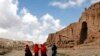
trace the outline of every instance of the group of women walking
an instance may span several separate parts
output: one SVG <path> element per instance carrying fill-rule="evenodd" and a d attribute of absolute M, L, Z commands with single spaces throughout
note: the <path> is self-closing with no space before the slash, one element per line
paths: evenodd
<path fill-rule="evenodd" d="M 41 53 L 41 56 L 47 56 L 47 49 L 45 45 L 46 44 L 40 44 L 40 49 L 38 44 L 35 44 L 33 48 L 34 56 L 39 56 L 39 49 Z M 28 45 L 26 45 L 25 52 L 25 56 L 32 56 L 32 54 Z M 55 44 L 53 44 L 52 47 L 51 51 L 52 49 L 52 56 L 56 56 L 57 50 L 57 48 Z"/>

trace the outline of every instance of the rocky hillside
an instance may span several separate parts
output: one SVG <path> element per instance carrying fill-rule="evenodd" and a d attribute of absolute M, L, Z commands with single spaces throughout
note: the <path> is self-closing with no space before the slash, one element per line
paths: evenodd
<path fill-rule="evenodd" d="M 19 50 L 24 49 L 26 44 L 28 44 L 30 47 L 33 46 L 33 42 L 31 41 L 16 41 L 7 39 L 1 38 L 0 39 L 0 49 L 14 49 Z"/>
<path fill-rule="evenodd" d="M 65 48 L 69 47 L 73 47 L 79 45 L 86 44 L 94 42 L 98 39 L 100 39 L 100 2 L 99 2 L 97 3 L 96 3 L 92 5 L 88 8 L 85 8 L 85 9 L 80 18 L 79 21 L 71 24 L 65 28 L 55 33 L 53 33 L 49 34 L 47 42 L 48 46 L 49 46 L 53 43 L 54 43 L 59 47 L 65 47 Z"/>

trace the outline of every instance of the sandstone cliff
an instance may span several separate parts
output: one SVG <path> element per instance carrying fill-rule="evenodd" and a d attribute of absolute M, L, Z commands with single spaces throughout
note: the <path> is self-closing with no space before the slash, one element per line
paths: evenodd
<path fill-rule="evenodd" d="M 49 46 L 53 43 L 54 43 L 59 47 L 65 47 L 65 48 L 69 47 L 73 47 L 77 45 L 83 44 L 87 44 L 95 41 L 98 39 L 100 39 L 100 2 L 97 3 L 92 5 L 88 8 L 85 8 L 85 10 L 82 14 L 82 15 L 79 20 L 80 21 L 71 24 L 67 27 L 55 33 L 53 33 L 49 34 L 47 42 L 48 46 Z"/>

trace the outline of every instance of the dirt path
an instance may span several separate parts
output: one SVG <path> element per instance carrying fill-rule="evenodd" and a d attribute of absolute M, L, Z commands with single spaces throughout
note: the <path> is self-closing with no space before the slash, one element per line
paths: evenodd
<path fill-rule="evenodd" d="M 100 49 L 75 49 L 77 50 L 71 49 L 58 49 L 58 53 L 57 56 L 100 56 Z M 19 51 L 13 50 L 13 51 L 4 55 L 0 55 L 1 56 L 25 56 L 25 52 L 23 50 Z M 49 48 L 47 54 L 49 55 L 47 56 L 51 56 L 51 50 Z M 32 53 L 33 53 L 33 52 L 32 51 Z M 39 51 L 39 53 L 40 53 L 40 52 Z"/>
<path fill-rule="evenodd" d="M 23 50 L 18 51 L 18 50 L 14 50 L 4 55 L 0 55 L 0 56 L 25 56 L 25 52 Z M 51 56 L 51 51 L 50 50 L 47 52 L 48 56 Z M 34 55 L 33 51 L 32 54 Z M 39 52 L 39 53 L 41 53 Z M 40 54 L 39 55 L 40 55 Z"/>
<path fill-rule="evenodd" d="M 0 55 L 3 56 L 25 56 L 24 53 L 24 51 L 18 51 L 15 50 L 11 51 L 11 52 L 4 55 Z"/>
<path fill-rule="evenodd" d="M 100 49 L 76 49 L 78 50 L 70 49 L 62 49 L 64 50 L 59 49 L 58 51 L 60 54 L 64 54 L 64 56 L 100 56 Z"/>

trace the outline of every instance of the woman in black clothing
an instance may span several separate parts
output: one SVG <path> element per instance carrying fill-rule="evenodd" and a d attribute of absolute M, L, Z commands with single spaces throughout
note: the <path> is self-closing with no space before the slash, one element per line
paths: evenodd
<path fill-rule="evenodd" d="M 25 52 L 25 56 L 32 56 L 32 54 L 30 50 L 28 45 L 26 45 Z"/>

